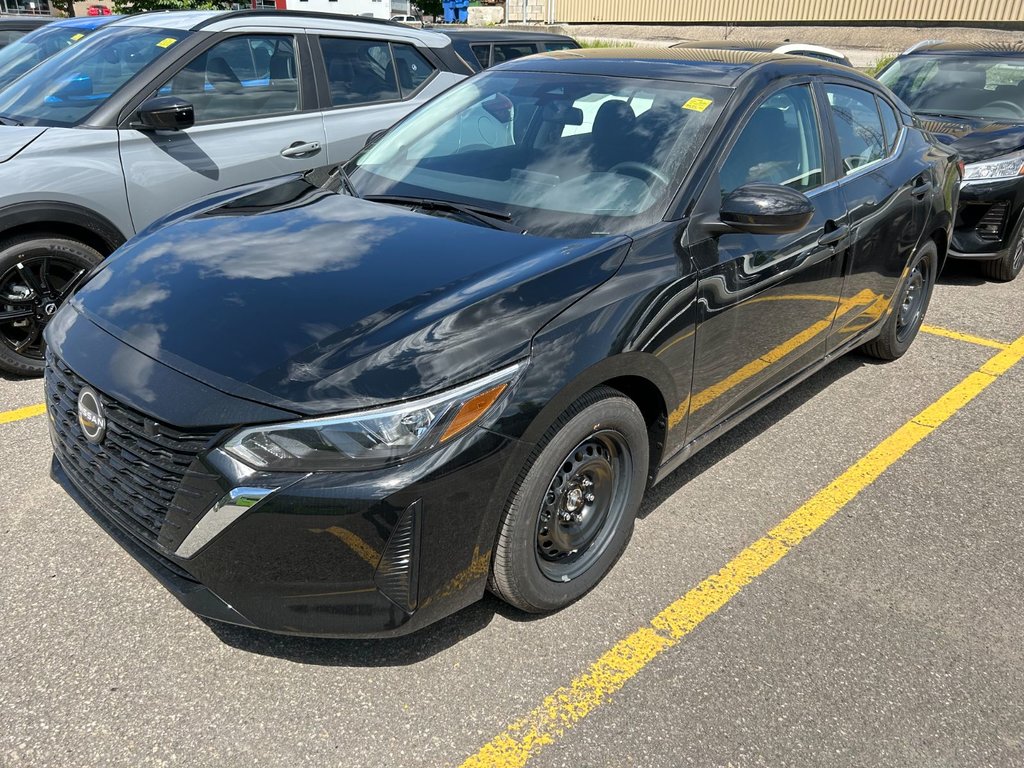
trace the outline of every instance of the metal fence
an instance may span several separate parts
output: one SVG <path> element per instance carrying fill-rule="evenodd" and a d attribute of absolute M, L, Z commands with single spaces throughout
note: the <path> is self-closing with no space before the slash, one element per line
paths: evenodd
<path fill-rule="evenodd" d="M 573 23 L 631 22 L 644 23 L 694 23 L 879 22 L 1024 22 L 1024 0 L 553 0 L 553 15 L 558 22 Z M 518 0 L 509 0 L 510 11 Z M 538 0 L 530 0 L 531 6 Z"/>

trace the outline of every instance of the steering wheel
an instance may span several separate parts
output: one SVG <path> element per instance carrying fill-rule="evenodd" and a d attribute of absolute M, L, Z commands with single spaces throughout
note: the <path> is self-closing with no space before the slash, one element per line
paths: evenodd
<path fill-rule="evenodd" d="M 1008 116 L 1019 118 L 1024 118 L 1024 107 L 1012 101 L 1006 100 L 999 100 L 990 103 L 984 108 L 987 110 L 994 108 L 999 109 L 1001 108 L 1010 113 Z"/>
<path fill-rule="evenodd" d="M 631 161 L 625 161 L 612 166 L 607 172 L 614 173 L 620 170 L 634 170 L 639 171 L 648 177 L 659 182 L 665 186 L 669 186 L 671 181 L 659 170 L 651 166 L 644 163 Z"/>

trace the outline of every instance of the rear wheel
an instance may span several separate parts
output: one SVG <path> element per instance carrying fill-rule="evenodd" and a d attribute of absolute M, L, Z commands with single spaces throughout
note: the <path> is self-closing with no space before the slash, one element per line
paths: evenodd
<path fill-rule="evenodd" d="M 894 301 L 893 310 L 876 338 L 861 348 L 866 355 L 887 361 L 898 359 L 910 348 L 923 322 L 933 290 L 938 266 L 938 250 L 934 241 L 928 240 L 917 252 L 909 265 L 907 277 Z"/>
<path fill-rule="evenodd" d="M 612 567 L 628 543 L 646 483 L 649 449 L 646 424 L 636 404 L 614 389 L 600 386 L 573 404 L 546 433 L 518 478 L 501 523 L 489 586 L 501 599 L 527 612 L 545 612 L 563 608 L 593 588 Z"/>
<path fill-rule="evenodd" d="M 999 259 L 983 261 L 981 265 L 983 274 L 989 279 L 1001 282 L 1009 282 L 1016 278 L 1024 266 L 1024 220 L 1019 227 L 1015 241 L 1006 255 Z"/>
<path fill-rule="evenodd" d="M 0 370 L 21 375 L 40 376 L 44 365 L 44 344 L 42 333 L 60 305 L 70 294 L 89 270 L 104 258 L 99 252 L 81 243 L 55 235 L 37 235 L 0 242 Z"/>

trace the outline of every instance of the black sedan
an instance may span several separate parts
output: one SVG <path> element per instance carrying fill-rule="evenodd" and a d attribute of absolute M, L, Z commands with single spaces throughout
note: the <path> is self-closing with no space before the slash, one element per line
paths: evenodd
<path fill-rule="evenodd" d="M 959 152 L 966 163 L 959 210 L 950 251 L 950 257 L 978 260 L 988 278 L 1001 281 L 1013 280 L 1024 267 L 1024 45 L 956 44 L 923 44 L 898 57 L 878 77 L 915 111 L 925 128 L 944 137 Z"/>
<path fill-rule="evenodd" d="M 56 480 L 189 608 L 209 618 L 288 633 L 370 637 L 412 631 L 479 599 L 487 588 L 526 612 L 554 611 L 583 596 L 609 571 L 627 545 L 643 493 L 705 445 L 842 353 L 857 349 L 887 361 L 902 356 L 916 337 L 947 247 L 959 176 L 954 154 L 918 129 L 886 89 L 851 70 L 784 55 L 632 50 L 548 54 L 499 66 L 460 84 L 415 112 L 342 168 L 285 177 L 222 193 L 174 214 L 129 242 L 100 267 L 47 327 L 46 391 Z"/>

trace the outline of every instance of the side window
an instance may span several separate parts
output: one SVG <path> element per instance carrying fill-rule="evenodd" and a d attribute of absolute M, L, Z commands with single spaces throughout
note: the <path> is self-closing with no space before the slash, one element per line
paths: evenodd
<path fill-rule="evenodd" d="M 895 150 L 899 135 L 900 126 L 901 122 L 896 112 L 890 104 L 882 99 L 876 97 L 883 124 L 885 134 L 887 155 L 891 155 Z"/>
<path fill-rule="evenodd" d="M 394 59 L 395 70 L 397 74 L 402 96 L 407 97 L 419 89 L 431 76 L 435 70 L 434 66 L 412 45 L 392 43 L 392 48 Z"/>
<path fill-rule="evenodd" d="M 343 106 L 396 100 L 400 98 L 395 66 L 392 60 L 389 43 L 381 41 L 320 37 L 320 44 L 325 63 L 333 106 Z"/>
<path fill-rule="evenodd" d="M 490 66 L 490 44 L 477 44 L 472 46 L 472 50 L 480 66 L 485 69 Z"/>
<path fill-rule="evenodd" d="M 858 88 L 827 83 L 825 87 L 838 138 L 844 171 L 847 175 L 868 164 L 884 158 L 887 154 L 885 136 L 873 94 Z"/>
<path fill-rule="evenodd" d="M 547 51 L 574 50 L 580 47 L 573 43 L 556 41 L 546 43 L 545 47 Z"/>
<path fill-rule="evenodd" d="M 494 64 L 496 65 L 503 62 L 512 60 L 537 53 L 537 48 L 536 44 L 528 43 L 522 43 L 518 44 L 494 44 Z"/>
<path fill-rule="evenodd" d="M 767 98 L 754 112 L 743 129 L 723 164 L 720 173 L 723 195 L 749 183 L 767 183 L 784 185 L 803 192 L 813 189 L 824 182 L 821 141 L 812 94 L 808 85 L 801 85 L 783 89 Z"/>
<path fill-rule="evenodd" d="M 168 83 L 158 90 L 158 94 L 179 96 L 193 104 L 197 123 L 257 117 L 298 111 L 299 95 L 296 60 L 293 37 L 270 35 L 246 35 L 221 41 L 191 61 L 175 74 Z"/>

